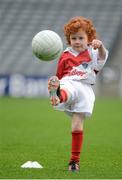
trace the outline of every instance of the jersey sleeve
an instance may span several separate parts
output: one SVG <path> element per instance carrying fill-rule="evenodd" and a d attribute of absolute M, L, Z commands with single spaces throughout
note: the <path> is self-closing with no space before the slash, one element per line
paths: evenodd
<path fill-rule="evenodd" d="M 91 54 L 94 66 L 94 68 L 96 71 L 100 71 L 102 69 L 106 62 L 108 57 L 108 51 L 106 48 L 106 54 L 104 59 L 100 59 L 99 56 L 97 48 L 96 50 L 92 49 L 92 53 Z"/>
<path fill-rule="evenodd" d="M 65 65 L 62 57 L 61 57 L 58 62 L 57 67 L 56 75 L 60 80 L 63 76 L 63 72 Z"/>

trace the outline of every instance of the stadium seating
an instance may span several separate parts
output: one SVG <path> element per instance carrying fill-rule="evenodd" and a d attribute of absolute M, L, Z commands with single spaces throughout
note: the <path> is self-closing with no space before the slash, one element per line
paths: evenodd
<path fill-rule="evenodd" d="M 0 74 L 10 74 L 19 73 L 27 75 L 35 75 L 48 76 L 54 74 L 57 61 L 48 62 L 48 63 L 40 61 L 32 54 L 31 46 L 31 42 L 34 35 L 38 32 L 45 29 L 50 29 L 57 32 L 63 39 L 65 49 L 65 40 L 63 37 L 63 26 L 71 17 L 78 16 L 84 16 L 89 18 L 93 20 L 101 39 L 102 39 L 109 50 L 111 51 L 116 41 L 119 32 L 119 28 L 121 24 L 122 6 L 122 0 L 86 0 L 32 0 L 0 0 L 0 47 Z"/>

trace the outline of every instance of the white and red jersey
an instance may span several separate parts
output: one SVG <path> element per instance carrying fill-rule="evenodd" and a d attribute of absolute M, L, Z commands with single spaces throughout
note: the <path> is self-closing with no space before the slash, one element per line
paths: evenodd
<path fill-rule="evenodd" d="M 91 46 L 89 48 L 84 51 L 80 53 L 79 53 L 75 51 L 70 47 L 66 48 L 66 49 L 61 56 L 58 63 L 56 76 L 57 75 L 59 79 L 75 80 L 79 81 L 79 80 L 85 83 L 91 84 L 95 84 L 97 72 L 99 72 L 103 67 L 108 57 L 108 52 L 106 49 L 106 55 L 105 59 L 99 59 L 99 56 L 97 48 L 95 51 Z"/>

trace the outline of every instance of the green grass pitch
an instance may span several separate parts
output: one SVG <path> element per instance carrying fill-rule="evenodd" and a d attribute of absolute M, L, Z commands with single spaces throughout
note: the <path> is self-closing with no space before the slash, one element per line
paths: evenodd
<path fill-rule="evenodd" d="M 93 115 L 90 120 L 86 120 L 84 128 L 84 139 L 83 150 L 82 150 L 80 167 L 81 169 L 79 173 L 72 173 L 67 171 L 67 166 L 70 154 L 71 132 L 71 122 L 69 117 L 62 112 L 53 110 L 48 99 L 15 99 L 5 97 L 7 98 L 0 98 L 0 179 L 70 179 L 122 179 L 122 107 L 122 100 L 116 99 L 97 99 L 95 105 Z M 39 162 L 44 168 L 42 169 L 22 169 L 20 166 L 28 160 Z"/>

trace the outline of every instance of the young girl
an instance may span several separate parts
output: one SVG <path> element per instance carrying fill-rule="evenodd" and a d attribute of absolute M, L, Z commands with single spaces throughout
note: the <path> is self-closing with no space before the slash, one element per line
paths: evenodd
<path fill-rule="evenodd" d="M 71 156 L 69 162 L 69 166 L 68 171 L 79 171 L 80 154 L 81 152 L 83 141 L 83 126 L 85 118 L 91 116 L 93 109 L 95 98 L 94 93 L 92 89 L 92 85 L 95 84 L 97 74 L 103 67 L 106 61 L 108 56 L 108 52 L 101 41 L 96 38 L 96 30 L 93 24 L 90 20 L 83 17 L 73 17 L 68 23 L 64 25 L 64 32 L 67 42 L 68 46 L 63 53 L 60 58 L 58 63 L 56 76 L 51 77 L 48 82 L 48 88 L 50 95 L 51 104 L 57 109 L 65 112 L 71 116 L 72 122 L 72 137 L 71 152 Z"/>

